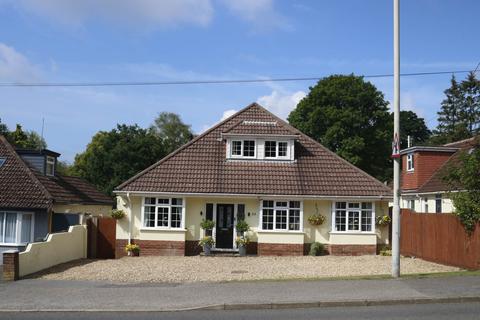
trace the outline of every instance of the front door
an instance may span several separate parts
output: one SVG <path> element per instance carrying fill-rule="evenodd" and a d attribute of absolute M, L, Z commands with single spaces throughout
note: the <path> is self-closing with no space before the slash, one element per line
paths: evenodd
<path fill-rule="evenodd" d="M 233 240 L 234 218 L 234 204 L 217 204 L 216 229 L 216 243 L 215 247 L 223 249 L 233 249 Z"/>

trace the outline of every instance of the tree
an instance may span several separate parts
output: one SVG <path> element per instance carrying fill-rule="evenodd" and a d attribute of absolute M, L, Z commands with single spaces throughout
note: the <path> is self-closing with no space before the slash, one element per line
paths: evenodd
<path fill-rule="evenodd" d="M 5 136 L 10 143 L 16 147 L 20 148 L 29 149 L 39 149 L 37 150 L 46 149 L 47 145 L 44 139 L 38 135 L 35 131 L 24 131 L 21 125 L 17 123 L 15 131 L 7 132 Z"/>
<path fill-rule="evenodd" d="M 461 117 L 467 130 L 468 130 L 469 136 L 472 136 L 479 132 L 480 118 L 480 81 L 475 77 L 475 73 L 470 72 L 465 80 L 461 84 L 461 90 L 463 94 L 463 103 L 461 111 Z"/>
<path fill-rule="evenodd" d="M 424 144 L 429 139 L 431 135 L 431 131 L 427 127 L 424 119 L 419 117 L 415 112 L 402 110 L 400 113 L 400 131 L 401 147 L 402 149 L 407 148 L 408 144 L 408 136 L 412 137 L 411 138 L 412 146 Z M 395 114 L 391 113 L 391 129 L 393 133 L 393 118 Z"/>
<path fill-rule="evenodd" d="M 390 164 L 391 144 L 391 117 L 384 96 L 373 84 L 364 81 L 363 77 L 357 76 L 353 75 L 334 75 L 321 79 L 315 86 L 310 88 L 310 92 L 289 115 L 288 120 L 291 124 L 303 132 L 321 143 L 345 159 L 377 178 L 384 180 L 390 178 L 391 174 Z"/>
<path fill-rule="evenodd" d="M 455 207 L 455 213 L 463 224 L 467 232 L 472 233 L 480 219 L 480 144 L 478 138 L 469 150 L 462 151 L 459 156 L 459 160 L 454 162 L 446 168 L 444 175 L 444 179 L 447 183 L 451 191 L 463 190 L 460 192 L 451 192 L 450 196 Z"/>
<path fill-rule="evenodd" d="M 115 129 L 107 132 L 101 131 L 94 135 L 91 141 L 83 153 L 76 155 L 74 163 L 70 173 L 84 178 L 96 186 L 101 190 L 110 194 L 114 188 L 135 174 L 151 165 L 165 156 L 166 153 L 161 139 L 154 134 L 151 130 L 143 129 L 136 125 L 118 125 Z"/>
<path fill-rule="evenodd" d="M 193 138 L 193 134 L 191 130 L 189 125 L 184 124 L 181 119 L 180 116 L 174 113 L 166 112 L 161 112 L 154 121 L 154 123 L 150 128 L 163 142 L 163 144 L 167 153 L 171 153 L 172 152 L 189 141 Z"/>
<path fill-rule="evenodd" d="M 0 135 L 2 135 L 6 137 L 8 136 L 9 132 L 7 125 L 2 123 L 0 117 Z"/>

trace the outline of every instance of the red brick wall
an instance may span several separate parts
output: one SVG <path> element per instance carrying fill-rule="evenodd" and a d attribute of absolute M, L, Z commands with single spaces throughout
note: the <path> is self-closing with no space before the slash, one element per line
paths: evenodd
<path fill-rule="evenodd" d="M 185 241 L 167 241 L 145 240 L 139 240 L 135 239 L 131 242 L 140 246 L 140 256 L 185 256 Z"/>
<path fill-rule="evenodd" d="M 328 248 L 330 254 L 333 255 L 347 256 L 370 255 L 375 255 L 377 250 L 377 246 L 375 245 L 329 245 Z"/>
<path fill-rule="evenodd" d="M 197 240 L 188 240 L 186 241 L 185 242 L 185 254 L 186 256 L 190 256 L 199 255 L 202 251 L 202 249 Z"/>
<path fill-rule="evenodd" d="M 416 189 L 423 185 L 432 175 L 433 173 L 449 159 L 452 154 L 447 152 L 431 152 L 421 151 L 414 153 L 414 171 L 407 171 L 407 155 L 402 155 L 402 165 L 401 188 L 403 190 L 407 190 Z"/>
<path fill-rule="evenodd" d="M 122 257 L 127 256 L 127 253 L 125 251 L 125 246 L 127 245 L 128 241 L 129 240 L 123 239 L 117 239 L 115 243 L 115 258 L 117 259 Z"/>
<path fill-rule="evenodd" d="M 15 281 L 19 279 L 19 253 L 18 251 L 16 252 L 4 252 L 3 255 L 3 281 Z"/>
<path fill-rule="evenodd" d="M 276 244 L 270 243 L 258 243 L 258 255 L 271 256 L 300 256 L 304 254 L 304 244 L 284 244 L 274 243 Z"/>

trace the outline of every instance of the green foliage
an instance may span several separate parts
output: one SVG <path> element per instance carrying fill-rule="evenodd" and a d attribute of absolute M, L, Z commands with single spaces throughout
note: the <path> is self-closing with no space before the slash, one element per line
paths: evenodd
<path fill-rule="evenodd" d="M 200 239 L 199 244 L 201 246 L 212 246 L 216 243 L 215 242 L 212 236 L 206 236 Z"/>
<path fill-rule="evenodd" d="M 127 252 L 131 252 L 137 254 L 141 253 L 140 252 L 140 248 L 139 245 L 135 244 L 127 244 L 125 247 L 125 251 Z"/>
<path fill-rule="evenodd" d="M 400 113 L 400 121 L 401 125 L 400 130 L 401 148 L 407 148 L 408 144 L 407 141 L 409 135 L 412 140 L 412 145 L 421 145 L 426 143 L 430 137 L 432 133 L 428 128 L 426 124 L 424 119 L 419 117 L 415 112 L 402 110 Z M 391 132 L 393 132 L 393 113 L 391 113 Z"/>
<path fill-rule="evenodd" d="M 154 123 L 151 127 L 151 130 L 162 140 L 167 154 L 172 152 L 189 141 L 193 138 L 193 134 L 191 130 L 189 125 L 184 124 L 181 119 L 180 116 L 174 113 L 166 112 L 161 112 L 154 121 Z"/>
<path fill-rule="evenodd" d="M 215 226 L 215 222 L 211 220 L 205 219 L 204 218 L 200 224 L 200 227 L 205 230 L 212 230 Z"/>
<path fill-rule="evenodd" d="M 135 125 L 117 125 L 117 128 L 107 132 L 101 131 L 94 135 L 86 150 L 82 154 L 77 154 L 71 173 L 84 178 L 91 183 L 104 192 L 110 194 L 114 188 L 140 171 L 146 168 L 162 158 L 166 155 L 162 142 L 158 137 L 149 130 L 143 129 Z"/>
<path fill-rule="evenodd" d="M 441 104 L 441 109 L 438 113 L 438 125 L 429 144 L 443 144 L 469 138 L 479 133 L 480 113 L 480 81 L 477 80 L 474 73 L 470 73 L 464 81 L 458 83 L 454 75 L 452 77 L 450 87 L 444 91 L 445 97 Z"/>
<path fill-rule="evenodd" d="M 75 176 L 75 172 L 73 172 L 73 165 L 72 165 L 66 161 L 61 161 L 57 159 L 56 170 L 57 173 L 61 175 L 68 176 Z"/>
<path fill-rule="evenodd" d="M 364 81 L 363 77 L 357 76 L 353 75 L 334 75 L 321 79 L 315 86 L 310 88 L 310 92 L 289 115 L 288 121 L 294 126 L 353 164 L 359 167 L 368 173 L 382 180 L 388 179 L 391 174 L 390 164 L 391 144 L 391 123 L 390 114 L 383 94 L 373 84 Z"/>
<path fill-rule="evenodd" d="M 385 245 L 380 249 L 379 254 L 382 256 L 391 256 L 392 254 L 391 248 L 389 246 Z"/>
<path fill-rule="evenodd" d="M 470 150 L 464 151 L 459 155 L 459 161 L 447 167 L 444 173 L 444 178 L 452 191 L 461 190 L 461 192 L 451 192 L 450 196 L 455 207 L 455 213 L 459 218 L 468 233 L 473 232 L 477 224 L 480 220 L 480 146 L 478 139 L 474 146 Z"/>
<path fill-rule="evenodd" d="M 0 135 L 2 135 L 6 137 L 6 139 L 9 133 L 9 131 L 7 125 L 1 122 L 1 117 L 0 120 Z"/>
<path fill-rule="evenodd" d="M 250 227 L 248 223 L 244 220 L 239 220 L 236 225 L 236 228 L 237 232 L 243 233 L 249 231 Z"/>
<path fill-rule="evenodd" d="M 237 246 L 239 247 L 240 246 L 246 246 L 249 242 L 250 244 L 250 240 L 249 237 L 248 237 L 238 236 L 240 237 L 236 237 L 235 241 Z"/>
<path fill-rule="evenodd" d="M 383 215 L 381 216 L 377 216 L 375 221 L 378 226 L 386 226 L 390 224 L 391 222 L 391 218 L 387 215 Z"/>
<path fill-rule="evenodd" d="M 15 130 L 7 133 L 6 137 L 8 141 L 16 147 L 20 148 L 29 149 L 45 149 L 47 146 L 45 140 L 38 135 L 35 131 L 24 131 L 21 125 L 17 124 Z"/>
<path fill-rule="evenodd" d="M 324 244 L 317 242 L 313 242 L 310 247 L 309 254 L 311 256 L 316 256 L 323 255 L 325 252 L 325 248 Z"/>
<path fill-rule="evenodd" d="M 117 209 L 113 209 L 110 214 L 112 218 L 119 220 L 120 219 L 124 218 L 126 215 L 124 211 L 122 210 Z"/>
<path fill-rule="evenodd" d="M 322 225 L 326 220 L 326 217 L 323 215 L 317 213 L 317 214 L 310 215 L 308 218 L 308 221 L 311 225 L 316 226 Z"/>

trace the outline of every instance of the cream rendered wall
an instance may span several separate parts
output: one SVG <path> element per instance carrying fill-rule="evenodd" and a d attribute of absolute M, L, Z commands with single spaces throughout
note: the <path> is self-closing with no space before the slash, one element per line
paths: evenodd
<path fill-rule="evenodd" d="M 109 216 L 112 206 L 106 205 L 88 205 L 74 204 L 69 205 L 53 205 L 53 212 L 58 213 L 78 213 L 83 214 L 88 213 L 94 216 Z"/>
<path fill-rule="evenodd" d="M 409 209 L 407 201 L 411 199 L 415 200 L 415 211 L 422 213 L 435 213 L 436 208 L 435 199 L 435 194 L 430 194 L 426 195 L 418 194 L 420 195 L 406 196 L 402 197 L 401 202 L 401 208 Z M 442 213 L 450 213 L 454 212 L 454 206 L 452 200 L 449 198 L 447 193 L 442 193 Z M 428 212 L 425 212 L 425 198 L 427 199 L 428 207 Z"/>
<path fill-rule="evenodd" d="M 304 222 L 303 220 L 304 236 L 304 242 L 307 243 L 319 242 L 324 244 L 329 243 L 329 233 L 331 230 L 332 208 L 332 202 L 324 200 L 315 201 L 311 200 L 306 200 L 303 202 Z M 325 216 L 326 220 L 322 225 L 318 226 L 312 226 L 308 221 L 308 217 L 317 213 L 317 212 L 322 215 Z"/>
<path fill-rule="evenodd" d="M 293 244 L 304 244 L 304 233 L 302 232 L 275 231 L 257 231 L 258 242 L 263 243 L 270 243 Z"/>
<path fill-rule="evenodd" d="M 19 254 L 19 273 L 20 277 L 37 272 L 44 269 L 66 262 L 87 257 L 87 233 L 86 226 L 82 225 L 70 226 L 69 231 L 60 233 L 50 234 L 45 242 L 41 242 L 29 243 L 25 251 Z"/>

